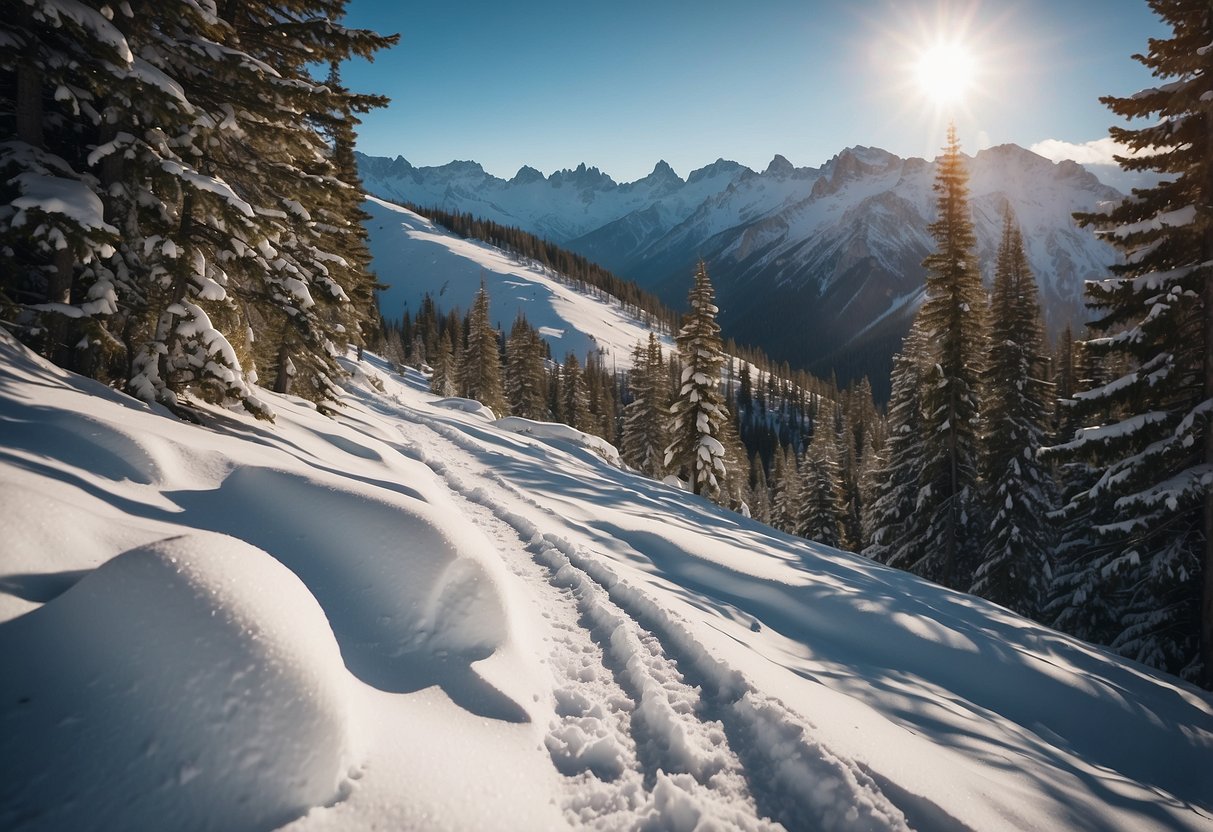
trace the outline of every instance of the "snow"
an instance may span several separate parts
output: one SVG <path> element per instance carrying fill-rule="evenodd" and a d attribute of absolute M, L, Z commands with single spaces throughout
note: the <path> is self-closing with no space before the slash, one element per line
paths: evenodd
<path fill-rule="evenodd" d="M 533 436 L 540 439 L 571 443 L 576 446 L 590 450 L 617 466 L 622 465 L 618 448 L 600 437 L 580 431 L 566 424 L 537 421 L 520 417 L 510 416 L 495 421 L 494 426 L 505 431 Z"/>
<path fill-rule="evenodd" d="M 498 418 L 491 408 L 484 405 L 477 400 L 459 397 L 450 397 L 434 401 L 435 406 L 472 414 L 491 422 Z"/>
<path fill-rule="evenodd" d="M 555 273 L 479 241 L 461 239 L 411 211 L 370 196 L 361 207 L 372 216 L 366 223 L 373 260 L 371 265 L 380 282 L 390 286 L 379 294 L 380 307 L 387 318 L 400 318 L 405 308 L 415 315 L 426 292 L 443 311 L 469 309 L 483 279 L 489 291 L 491 320 L 506 329 L 521 311 L 549 344 L 555 357 L 571 352 L 582 360 L 589 351 L 600 350 L 610 365 L 622 370 L 631 366 L 631 351 L 637 341 L 647 340 L 648 328 L 613 302 L 591 299 L 560 281 Z"/>
<path fill-rule="evenodd" d="M 34 210 L 65 216 L 84 230 L 99 230 L 116 235 L 118 230 L 105 222 L 102 201 L 81 181 L 27 172 L 17 175 L 12 181 L 18 185 L 22 195 L 12 200 L 12 206 L 22 212 L 13 220 L 14 226 L 23 223 L 22 215 L 25 211 Z"/>
<path fill-rule="evenodd" d="M 483 413 L 436 399 L 416 373 L 401 378 L 374 355 L 355 365 L 340 414 L 330 419 L 296 399 L 259 391 L 278 416 L 273 424 L 201 403 L 203 427 L 52 367 L 0 334 L 0 661 L 0 828 L 288 828 L 292 830 L 518 828 L 680 829 L 1213 830 L 1213 703 L 1208 694 L 1013 615 L 1002 608 L 818 544 L 780 534 L 673 487 L 634 475 L 539 423 L 489 422 Z M 36 804 L 53 814 L 29 819 L 23 809 Z"/>
<path fill-rule="evenodd" d="M 211 533 L 190 533 L 130 549 L 103 563 L 44 606 L 0 631 L 0 650 L 6 669 L 0 688 L 4 703 L 19 703 L 0 739 L 0 760 L 21 760 L 24 776 L 0 785 L 0 823 L 7 828 L 20 819 L 37 817 L 38 828 L 225 829 L 271 826 L 336 797 L 354 753 L 349 677 L 323 611 L 301 582 L 276 559 L 240 540 Z"/>

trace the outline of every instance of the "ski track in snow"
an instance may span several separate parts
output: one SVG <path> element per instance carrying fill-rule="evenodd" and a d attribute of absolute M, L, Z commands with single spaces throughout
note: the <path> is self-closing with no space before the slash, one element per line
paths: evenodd
<path fill-rule="evenodd" d="M 544 743 L 567 783 L 566 816 L 572 823 L 615 829 L 629 812 L 642 816 L 642 828 L 695 829 L 706 811 L 717 824 L 738 829 L 811 828 L 825 830 L 910 829 L 901 811 L 857 764 L 839 758 L 811 738 L 801 722 L 778 701 L 759 694 L 742 676 L 711 657 L 679 621 L 589 553 L 502 506 L 520 501 L 541 512 L 550 512 L 493 473 L 483 474 L 474 454 L 484 449 L 459 429 L 418 413 L 402 414 L 427 433 L 401 431 L 407 453 L 428 466 L 469 503 L 469 515 L 501 545 L 501 552 L 525 581 L 544 580 L 550 585 L 544 594 L 554 602 L 545 614 L 554 628 L 550 661 L 555 676 L 558 722 L 550 727 Z M 520 566 L 523 546 L 532 566 Z"/>

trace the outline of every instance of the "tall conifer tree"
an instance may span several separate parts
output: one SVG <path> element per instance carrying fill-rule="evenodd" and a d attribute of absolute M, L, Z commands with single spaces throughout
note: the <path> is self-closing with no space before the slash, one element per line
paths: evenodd
<path fill-rule="evenodd" d="M 501 376 L 501 363 L 497 332 L 490 322 L 488 292 L 483 282 L 475 297 L 468 319 L 467 339 L 462 352 L 457 375 L 459 395 L 478 400 L 499 415 L 506 412 Z"/>
<path fill-rule="evenodd" d="M 591 414 L 589 404 L 589 393 L 584 373 L 580 363 L 575 354 L 568 353 L 561 374 L 561 388 L 562 410 L 565 423 L 578 430 L 589 432 L 591 428 Z"/>
<path fill-rule="evenodd" d="M 863 555 L 899 568 L 912 570 L 922 556 L 918 541 L 913 536 L 916 531 L 914 523 L 923 453 L 923 432 L 922 401 L 926 371 L 926 346 L 920 327 L 920 321 L 916 321 L 904 342 L 901 352 L 894 356 L 891 380 L 892 388 L 888 411 L 888 432 L 880 458 L 872 462 L 869 478 L 870 490 L 864 502 L 864 536 L 867 542 Z"/>
<path fill-rule="evenodd" d="M 1037 286 L 1027 262 L 1021 234 L 1008 207 L 995 272 L 990 311 L 990 349 L 985 384 L 982 455 L 984 502 L 991 516 L 971 591 L 1033 618 L 1038 616 L 1046 598 L 1051 567 L 1052 535 L 1046 518 L 1056 502 L 1050 473 L 1037 455 L 1046 438 L 1050 414 L 1048 384 L 1043 378 L 1046 368 Z"/>
<path fill-rule="evenodd" d="M 665 365 L 660 345 L 654 333 L 650 332 L 647 344 L 638 342 L 634 354 L 631 382 L 633 400 L 626 405 L 624 413 L 623 452 L 625 460 L 631 465 L 652 477 L 661 477 L 665 474 L 664 453 L 668 443 L 669 391 Z"/>
<path fill-rule="evenodd" d="M 1078 403 L 1092 412 L 1108 414 L 1058 450 L 1063 458 L 1087 458 L 1100 473 L 1095 483 L 1070 502 L 1069 513 L 1079 515 L 1083 502 L 1095 505 L 1094 540 L 1083 558 L 1093 590 L 1124 593 L 1112 647 L 1126 655 L 1213 687 L 1213 400 L 1213 148 L 1213 117 L 1207 103 L 1213 92 L 1213 15 L 1206 0 L 1150 0 L 1149 5 L 1171 29 L 1170 37 L 1151 39 L 1147 53 L 1133 56 L 1167 84 L 1128 96 L 1101 99 L 1118 117 L 1146 122 L 1141 128 L 1111 127 L 1111 137 L 1134 153 L 1118 160 L 1125 170 L 1160 173 L 1159 184 L 1140 190 L 1107 213 L 1082 215 L 1079 221 L 1102 230 L 1126 256 L 1107 279 L 1088 284 L 1088 302 L 1099 314 L 1085 348 L 1122 370 L 1105 384 L 1077 394 Z"/>
<path fill-rule="evenodd" d="M 713 290 L 704 263 L 700 260 L 688 300 L 689 309 L 676 340 L 682 363 L 679 391 L 671 408 L 671 442 L 664 453 L 667 468 L 680 471 L 690 483 L 693 493 L 713 497 L 717 495 L 725 476 L 725 449 L 721 439 L 725 421 L 730 418 L 719 388 L 724 359 Z"/>
<path fill-rule="evenodd" d="M 968 174 L 954 125 L 949 126 L 944 154 L 937 160 L 936 189 L 938 216 L 929 229 L 936 242 L 936 251 L 926 258 L 926 299 L 919 315 L 923 336 L 930 350 L 924 392 L 922 475 L 917 503 L 915 539 L 918 552 L 913 561 L 913 571 L 945 585 L 965 589 L 969 588 L 977 554 L 978 506 L 978 428 L 981 373 L 986 351 L 985 312 L 987 301 L 975 260 L 975 240 L 968 196 Z"/>
<path fill-rule="evenodd" d="M 512 415 L 542 421 L 548 418 L 546 395 L 546 379 L 539 336 L 520 311 L 512 327 L 506 346 L 505 393 Z"/>

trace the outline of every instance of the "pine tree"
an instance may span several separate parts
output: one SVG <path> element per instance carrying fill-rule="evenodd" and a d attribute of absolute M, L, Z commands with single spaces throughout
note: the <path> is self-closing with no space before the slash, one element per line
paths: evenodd
<path fill-rule="evenodd" d="M 434 394 L 445 397 L 455 396 L 458 391 L 457 381 L 458 371 L 454 348 L 452 340 L 453 332 L 451 328 L 446 328 L 439 337 L 437 352 L 430 381 L 430 389 Z"/>
<path fill-rule="evenodd" d="M 982 461 L 984 503 L 992 514 L 971 591 L 1030 617 L 1038 617 L 1046 598 L 1051 572 L 1052 533 L 1046 518 L 1056 502 L 1050 473 L 1038 457 L 1050 421 L 1049 385 L 1043 378 L 1046 367 L 1037 286 L 1027 262 L 1020 233 L 1009 207 L 1005 213 L 1002 241 L 998 254 L 990 310 L 990 348 L 985 380 Z"/>
<path fill-rule="evenodd" d="M 650 332 L 647 344 L 638 342 L 633 353 L 633 366 L 631 374 L 632 401 L 625 406 L 622 451 L 625 460 L 638 470 L 657 479 L 665 475 L 664 456 L 668 441 L 669 391 L 665 366 L 660 345 L 654 333 Z"/>
<path fill-rule="evenodd" d="M 460 396 L 475 399 L 491 409 L 496 414 L 504 414 L 506 410 L 501 378 L 501 364 L 497 333 L 490 321 L 488 292 L 483 282 L 475 297 L 467 322 L 467 339 L 460 359 L 457 383 Z"/>
<path fill-rule="evenodd" d="M 1150 0 L 1150 6 L 1172 30 L 1170 37 L 1150 40 L 1147 54 L 1133 56 L 1168 84 L 1124 98 L 1110 96 L 1101 99 L 1118 117 L 1147 121 L 1141 128 L 1112 127 L 1111 137 L 1135 153 L 1118 161 L 1125 170 L 1161 173 L 1160 184 L 1140 190 L 1106 214 L 1081 215 L 1079 221 L 1104 231 L 1126 256 L 1107 279 L 1088 284 L 1088 302 L 1099 314 L 1085 348 L 1121 370 L 1110 382 L 1077 394 L 1082 409 L 1105 415 L 1055 452 L 1063 459 L 1087 459 L 1100 474 L 1094 484 L 1071 501 L 1068 511 L 1073 516 L 1084 503 L 1091 503 L 1096 522 L 1092 544 L 1082 558 L 1092 591 L 1124 592 L 1111 646 L 1123 654 L 1213 687 L 1213 428 L 1213 207 L 1213 121 L 1207 103 L 1213 71 L 1213 19 L 1204 0 Z"/>
<path fill-rule="evenodd" d="M 928 227 L 936 242 L 936 251 L 926 258 L 926 298 L 919 314 L 925 342 L 931 350 L 925 383 L 924 398 L 922 472 L 916 509 L 916 553 L 910 568 L 917 573 L 948 586 L 966 589 L 970 586 L 977 553 L 978 525 L 978 429 L 981 371 L 986 350 L 984 314 L 987 303 L 974 256 L 975 240 L 968 197 L 968 175 L 954 126 L 949 126 L 946 149 L 937 162 L 936 189 L 938 218 Z"/>
<path fill-rule="evenodd" d="M 548 418 L 546 395 L 546 378 L 538 333 L 529 324 L 523 314 L 519 311 L 506 344 L 505 393 L 512 415 L 542 421 Z"/>
<path fill-rule="evenodd" d="M 840 479 L 837 458 L 837 452 L 832 420 L 819 418 L 811 441 L 806 451 L 802 467 L 796 532 L 804 537 L 835 548 L 841 545 L 840 524 L 841 517 L 840 490 Z"/>
<path fill-rule="evenodd" d="M 747 502 L 750 508 L 751 517 L 760 522 L 770 525 L 771 519 L 770 492 L 764 467 L 760 456 L 756 453 L 750 457 L 751 476 L 753 483 L 749 491 Z"/>
<path fill-rule="evenodd" d="M 562 407 L 565 423 L 578 430 L 589 432 L 591 425 L 588 390 L 581 366 L 575 354 L 569 353 L 566 358 L 561 375 L 561 391 Z"/>
<path fill-rule="evenodd" d="M 744 445 L 742 444 L 736 420 L 730 414 L 722 424 L 719 440 L 724 449 L 723 459 L 725 474 L 716 498 L 719 504 L 747 516 L 752 516 L 747 501 L 749 482 L 748 472 L 749 464 Z"/>
<path fill-rule="evenodd" d="M 683 367 L 678 394 L 671 408 L 671 444 L 666 448 L 664 461 L 667 468 L 681 472 L 690 483 L 693 493 L 715 498 L 726 474 L 724 459 L 725 449 L 720 440 L 725 421 L 730 418 L 719 391 L 721 371 L 724 360 L 713 290 L 708 277 L 705 264 L 700 261 L 688 300 L 689 309 L 676 340 Z"/>
<path fill-rule="evenodd" d="M 774 452 L 772 472 L 770 477 L 771 489 L 771 525 L 780 530 L 791 532 L 795 525 L 795 507 L 797 503 L 798 485 L 798 475 L 795 463 L 795 458 L 789 446 L 783 446 Z"/>
<path fill-rule="evenodd" d="M 270 415 L 252 392 L 258 354 L 274 369 L 279 390 L 298 379 L 306 396 L 333 398 L 337 351 L 347 339 L 342 308 L 355 293 L 364 303 L 362 317 L 374 321 L 355 173 L 337 157 L 352 144 L 353 113 L 387 103 L 379 96 L 359 96 L 312 79 L 315 63 L 337 64 L 354 54 L 365 58 L 396 40 L 340 25 L 345 0 L 207 4 L 122 3 L 101 8 L 35 0 L 17 6 L 12 57 L 0 57 L 0 71 L 14 72 L 18 141 L 0 149 L 0 164 L 11 207 L 0 210 L 0 236 L 19 244 L 5 249 L 23 263 L 0 268 L 0 293 L 57 313 L 72 305 L 73 328 L 88 333 L 78 360 L 55 344 L 56 359 L 96 374 L 104 369 L 139 397 L 176 407 L 185 390 L 214 402 L 243 404 L 258 415 Z M 48 186 L 88 210 L 41 217 Z M 51 264 L 37 263 L 39 239 L 56 241 Z M 68 328 L 58 321 L 50 341 L 60 341 Z M 46 276 L 44 292 L 33 277 Z M 55 104 L 45 93 L 53 83 Z"/>
<path fill-rule="evenodd" d="M 864 504 L 864 536 L 868 542 L 863 552 L 865 556 L 911 572 L 922 556 L 919 541 L 914 538 L 920 475 L 924 450 L 922 399 L 924 392 L 926 349 L 920 323 L 916 321 L 904 342 L 901 352 L 894 356 L 891 380 L 892 389 L 888 410 L 888 433 L 880 458 L 872 462 L 871 490 Z"/>

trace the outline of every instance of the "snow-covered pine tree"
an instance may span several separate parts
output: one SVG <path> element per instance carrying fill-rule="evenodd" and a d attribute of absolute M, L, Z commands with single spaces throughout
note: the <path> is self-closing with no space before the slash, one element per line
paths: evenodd
<path fill-rule="evenodd" d="M 1030 617 L 1038 617 L 1046 599 L 1051 574 L 1052 532 L 1047 517 L 1055 506 L 1056 496 L 1051 473 L 1037 455 L 1045 441 L 1051 414 L 1049 403 L 1051 385 L 1044 379 L 1046 365 L 1037 286 L 1026 259 L 1021 233 L 1008 206 L 996 265 L 990 309 L 990 347 L 984 383 L 982 456 L 983 500 L 990 518 L 970 591 Z"/>
<path fill-rule="evenodd" d="M 549 417 L 546 396 L 546 378 L 540 340 L 538 334 L 520 311 L 512 327 L 506 346 L 506 358 L 504 387 L 511 414 L 529 419 L 544 421 Z"/>
<path fill-rule="evenodd" d="M 811 540 L 836 548 L 841 545 L 840 524 L 842 513 L 840 501 L 840 476 L 832 417 L 825 411 L 819 413 L 812 439 L 806 449 L 801 472 L 801 479 L 798 497 L 796 533 Z"/>
<path fill-rule="evenodd" d="M 1167 84 L 1129 96 L 1100 99 L 1118 116 L 1148 122 L 1140 128 L 1111 127 L 1110 136 L 1134 153 L 1118 160 L 1125 170 L 1158 172 L 1161 182 L 1141 190 L 1106 213 L 1081 215 L 1079 221 L 1102 231 L 1126 256 L 1106 280 L 1088 283 L 1088 302 L 1099 314 L 1085 348 L 1124 367 L 1106 384 L 1076 394 L 1081 405 L 1107 415 L 1055 450 L 1062 459 L 1087 458 L 1099 472 L 1098 480 L 1070 504 L 1093 503 L 1098 523 L 1084 559 L 1094 592 L 1110 581 L 1126 590 L 1112 647 L 1123 654 L 1213 687 L 1213 429 L 1213 161 L 1213 117 L 1206 102 L 1213 92 L 1213 17 L 1205 0 L 1150 0 L 1149 5 L 1171 29 L 1170 37 L 1151 39 L 1146 54 L 1134 56 Z"/>
<path fill-rule="evenodd" d="M 104 231 L 119 231 L 115 257 L 96 257 L 112 240 L 83 238 L 58 247 L 47 292 L 71 303 L 76 321 L 97 314 L 111 315 L 109 328 L 93 325 L 77 348 L 104 343 L 109 354 L 126 354 L 110 363 L 135 395 L 172 404 L 186 387 L 213 401 L 243 403 L 261 416 L 268 413 L 251 393 L 250 344 L 264 340 L 276 314 L 294 323 L 331 378 L 333 343 L 344 336 L 341 318 L 319 314 L 326 300 L 343 301 L 343 284 L 366 286 L 365 247 L 359 248 L 357 218 L 345 216 L 360 197 L 333 172 L 332 150 L 318 131 L 321 120 L 331 128 L 353 123 L 353 112 L 383 103 L 383 99 L 324 87 L 310 77 L 315 62 L 338 62 L 354 54 L 365 57 L 395 40 L 340 26 L 345 0 L 300 0 L 266 3 L 92 5 L 38 0 L 18 5 L 16 63 L 0 63 L 20 78 L 13 104 L 22 128 L 36 124 L 53 82 L 56 113 L 30 134 L 36 146 L 47 139 L 69 152 L 29 156 L 31 178 L 4 177 L 24 191 L 11 206 L 26 215 L 0 213 L 0 234 L 10 220 L 48 232 L 65 218 L 88 225 L 104 207 Z M 57 180 L 62 203 L 79 208 L 52 218 L 34 217 L 43 200 L 24 205 L 38 176 Z M 284 376 L 313 362 L 310 353 L 277 362 Z M 342 248 L 331 239 L 335 231 L 355 229 L 354 245 Z M 73 177 L 97 198 L 63 189 Z M 96 356 L 82 369 L 101 372 Z M 64 279 L 72 259 L 71 287 Z"/>
<path fill-rule="evenodd" d="M 1042 618 L 1056 628 L 1095 643 L 1110 644 L 1120 631 L 1120 610 L 1124 602 L 1125 589 L 1122 581 L 1100 571 L 1093 553 L 1096 545 L 1096 529 L 1114 517 L 1109 504 L 1097 504 L 1085 496 L 1100 479 L 1101 471 L 1095 463 L 1078 455 L 1065 455 L 1064 459 L 1050 447 L 1041 451 L 1044 460 L 1054 463 L 1061 507 L 1050 518 L 1057 537 L 1053 555 L 1053 576 Z M 1057 371 L 1057 442 L 1062 444 L 1080 434 L 1083 419 L 1098 423 L 1111 421 L 1108 413 L 1087 405 L 1080 409 L 1075 395 L 1102 386 L 1110 380 L 1101 363 L 1079 340 L 1061 353 L 1068 359 Z"/>
<path fill-rule="evenodd" d="M 665 466 L 688 479 L 693 493 L 715 498 L 725 477 L 725 449 L 720 440 L 724 422 L 730 418 L 719 388 L 724 358 L 713 291 L 704 262 L 699 261 L 688 301 L 689 310 L 676 339 L 682 366 L 679 391 L 671 407 L 670 443 L 665 452 Z"/>
<path fill-rule="evenodd" d="M 80 4 L 69 9 L 49 0 L 6 5 L 3 26 L 4 49 L 0 50 L 0 72 L 6 79 L 0 87 L 0 109 L 11 116 L 10 133 L 0 145 L 0 304 L 6 320 L 16 322 L 29 343 L 61 363 L 71 363 L 79 333 L 70 333 L 71 324 L 87 316 L 112 314 L 116 309 L 115 289 L 107 263 L 119 241 L 119 230 L 105 211 L 101 178 L 91 168 L 88 151 L 98 143 L 103 104 L 117 88 L 130 86 L 127 78 L 135 60 L 126 38 L 116 26 L 97 11 Z M 84 278 L 82 266 L 100 272 L 91 284 Z"/>
<path fill-rule="evenodd" d="M 839 455 L 843 515 L 841 523 L 842 547 L 855 552 L 861 551 L 864 545 L 862 519 L 865 494 L 863 484 L 863 473 L 871 467 L 867 465 L 873 439 L 880 439 L 880 419 L 875 407 L 871 386 L 866 376 L 843 394 L 843 425 Z"/>
<path fill-rule="evenodd" d="M 506 412 L 501 376 L 501 363 L 497 332 L 493 327 L 490 320 L 488 290 L 482 282 L 473 302 L 467 325 L 467 339 L 458 364 L 457 385 L 460 396 L 478 400 L 499 415 Z"/>
<path fill-rule="evenodd" d="M 871 489 L 864 502 L 864 535 L 868 543 L 863 552 L 865 556 L 912 572 L 922 556 L 919 540 L 914 539 L 916 506 L 924 447 L 922 405 L 927 356 L 920 321 L 916 320 L 903 344 L 901 352 L 894 356 L 888 417 L 887 437 L 879 460 L 873 462 L 869 481 Z"/>
<path fill-rule="evenodd" d="M 359 195 L 351 170 L 339 171 L 334 159 L 333 132 L 342 132 L 341 141 L 352 140 L 352 110 L 356 103 L 369 107 L 384 103 L 384 98 L 351 96 L 337 84 L 330 86 L 312 77 L 312 66 L 339 63 L 352 55 L 367 57 L 395 40 L 340 25 L 345 0 L 279 0 L 275 2 L 232 1 L 224 4 L 220 45 L 245 56 L 236 62 L 221 60 L 203 63 L 188 53 L 168 58 L 217 123 L 224 113 L 236 113 L 232 129 L 215 131 L 204 148 L 203 162 L 247 201 L 255 211 L 254 254 L 232 260 L 232 289 L 248 319 L 260 318 L 254 352 L 278 391 L 292 390 L 322 404 L 335 401 L 340 370 L 335 357 L 349 340 L 346 325 L 369 315 L 366 308 L 354 314 L 347 286 L 365 305 L 371 301 L 365 242 L 360 230 Z"/>
<path fill-rule="evenodd" d="M 949 126 L 945 151 L 937 161 L 936 190 L 938 218 L 929 226 L 937 250 L 926 258 L 926 298 L 918 316 L 930 357 L 923 395 L 922 472 L 916 510 L 916 530 L 912 533 L 917 551 L 911 570 L 943 585 L 964 589 L 970 587 L 978 549 L 978 429 L 981 372 L 986 352 L 985 314 L 987 299 L 975 261 L 975 240 L 968 196 L 968 175 L 954 125 Z"/>
<path fill-rule="evenodd" d="M 635 468 L 655 478 L 661 478 L 665 473 L 664 456 L 668 441 L 669 391 L 662 351 L 655 333 L 650 332 L 647 344 L 638 342 L 634 350 L 631 377 L 632 400 L 624 409 L 623 452 L 626 461 Z"/>
<path fill-rule="evenodd" d="M 771 498 L 770 523 L 776 528 L 790 533 L 794 527 L 795 516 L 794 509 L 796 505 L 798 486 L 798 474 L 796 469 L 794 456 L 789 446 L 783 446 L 775 449 L 772 456 L 772 471 L 770 477 Z"/>
<path fill-rule="evenodd" d="M 314 116 L 320 132 L 332 148 L 333 177 L 344 187 L 328 189 L 333 204 L 326 202 L 312 208 L 317 221 L 328 234 L 328 243 L 338 260 L 329 258 L 331 275 L 344 289 L 351 302 L 340 306 L 340 320 L 333 327 L 339 340 L 343 339 L 360 348 L 367 346 L 380 316 L 374 292 L 387 287 L 376 282 L 371 272 L 366 221 L 370 217 L 361 207 L 363 189 L 354 153 L 359 115 L 387 105 L 387 97 L 354 93 L 342 84 L 340 76 L 340 60 L 333 59 L 324 85 L 332 99 L 331 111 L 320 110 Z M 422 338 L 417 349 L 411 342 L 409 352 L 414 360 L 424 361 L 424 342 Z M 415 336 L 410 342 L 420 341 Z"/>

